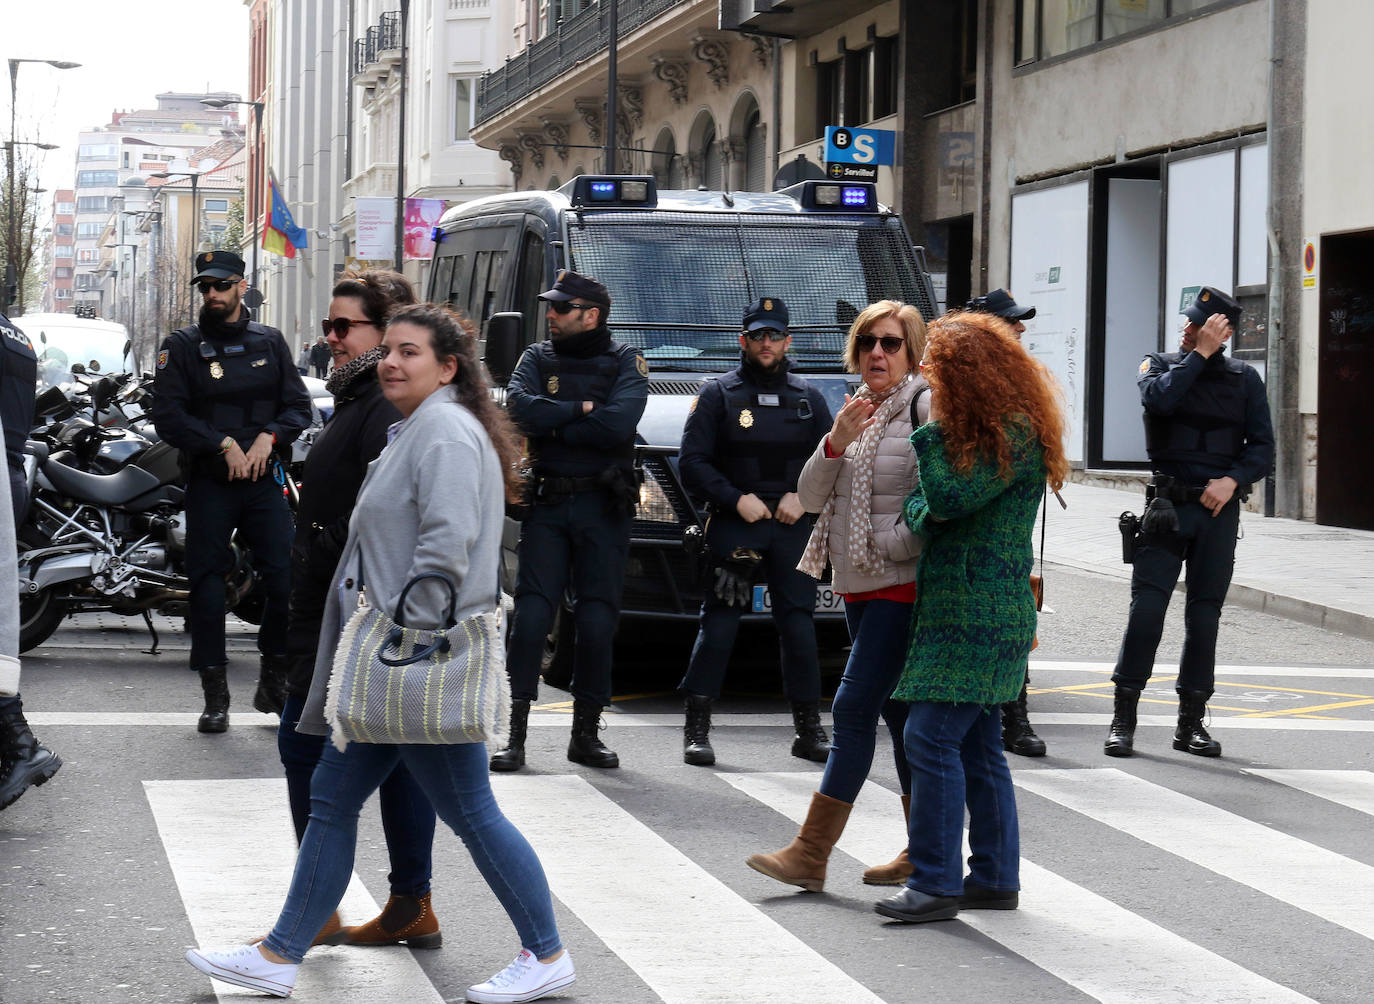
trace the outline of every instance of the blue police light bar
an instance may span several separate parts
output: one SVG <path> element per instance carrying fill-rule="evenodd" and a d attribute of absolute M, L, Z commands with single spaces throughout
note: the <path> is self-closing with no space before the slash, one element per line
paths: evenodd
<path fill-rule="evenodd" d="M 876 186 L 872 183 L 816 181 L 808 181 L 782 190 L 778 194 L 788 195 L 799 202 L 803 210 L 816 212 L 875 213 L 880 211 L 876 195 Z"/>
<path fill-rule="evenodd" d="M 653 178 L 648 176 L 621 177 L 617 176 L 579 176 L 571 182 L 570 202 L 575 206 L 612 206 L 654 208 L 657 202 L 656 184 Z"/>

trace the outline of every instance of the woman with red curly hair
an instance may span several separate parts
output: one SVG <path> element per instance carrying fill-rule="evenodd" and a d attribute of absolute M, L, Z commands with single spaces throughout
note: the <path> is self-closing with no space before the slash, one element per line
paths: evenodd
<path fill-rule="evenodd" d="M 904 514 L 909 529 L 924 539 L 906 665 L 892 698 L 912 703 L 903 736 L 913 784 L 908 850 L 912 872 L 900 894 L 874 904 L 877 913 L 906 923 L 951 919 L 962 909 L 1016 909 L 1019 896 L 1019 835 L 1013 787 L 1001 740 L 1000 705 L 1017 697 L 1036 626 L 1036 610 L 1028 579 L 1033 559 L 1032 530 L 1046 482 L 1057 492 L 1069 471 L 1062 447 L 1064 419 L 1053 380 L 1044 366 L 1028 355 L 1005 320 L 987 314 L 963 312 L 945 316 L 929 326 L 921 371 L 932 388 L 931 421 L 910 436 L 920 465 L 920 484 L 906 500 Z M 964 877 L 961 857 L 964 805 L 969 807 L 969 874 Z"/>

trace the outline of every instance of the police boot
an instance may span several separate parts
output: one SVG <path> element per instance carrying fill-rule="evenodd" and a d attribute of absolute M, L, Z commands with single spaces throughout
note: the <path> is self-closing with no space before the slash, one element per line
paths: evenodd
<path fill-rule="evenodd" d="M 204 667 L 199 672 L 205 699 L 205 708 L 198 721 L 197 730 L 202 733 L 224 733 L 228 727 L 228 711 L 230 699 L 227 683 L 225 663 L 214 666 Z"/>
<path fill-rule="evenodd" d="M 1046 753 L 1046 744 L 1036 735 L 1028 719 L 1027 696 L 1027 683 L 1023 682 L 1020 694 L 1017 700 L 1002 705 L 1002 738 L 1005 751 L 1028 757 L 1043 757 Z"/>
<path fill-rule="evenodd" d="M 711 724 L 711 707 L 712 701 L 710 697 L 688 694 L 685 699 L 684 747 L 683 759 L 685 764 L 705 766 L 715 764 L 715 755 L 709 740 L 709 732 Z"/>
<path fill-rule="evenodd" d="M 818 702 L 793 702 L 792 713 L 796 732 L 791 750 L 792 756 L 822 763 L 827 761 L 831 747 L 826 733 L 820 723 Z"/>
<path fill-rule="evenodd" d="M 577 699 L 574 703 L 574 713 L 572 731 L 567 756 L 570 761 L 588 766 L 600 768 L 614 768 L 620 766 L 617 754 L 607 748 L 599 739 L 599 731 L 602 726 L 601 717 L 602 708 L 598 703 Z"/>
<path fill-rule="evenodd" d="M 40 786 L 55 774 L 62 765 L 60 757 L 39 743 L 32 733 L 21 711 L 17 706 L 13 709 L 0 712 L 0 810 L 15 802 L 31 786 Z"/>
<path fill-rule="evenodd" d="M 1174 749 L 1205 757 L 1220 757 L 1222 744 L 1212 739 L 1203 725 L 1203 719 L 1206 713 L 1206 703 L 1210 695 L 1200 691 L 1180 691 L 1178 718 L 1173 745 Z"/>
<path fill-rule="evenodd" d="M 510 729 L 507 745 L 492 756 L 490 760 L 490 770 L 498 772 L 512 772 L 518 770 L 525 765 L 525 746 L 531 701 L 527 699 L 513 699 L 511 703 Z"/>
<path fill-rule="evenodd" d="M 1114 695 L 1114 712 L 1107 740 L 1104 744 L 1104 753 L 1109 756 L 1118 757 L 1130 757 L 1133 753 L 1133 739 L 1137 721 L 1137 706 L 1140 696 L 1140 692 L 1117 686 Z"/>
<path fill-rule="evenodd" d="M 284 655 L 262 655 L 260 661 L 260 674 L 253 702 L 254 708 L 264 714 L 281 714 L 286 696 L 286 679 L 291 659 Z"/>

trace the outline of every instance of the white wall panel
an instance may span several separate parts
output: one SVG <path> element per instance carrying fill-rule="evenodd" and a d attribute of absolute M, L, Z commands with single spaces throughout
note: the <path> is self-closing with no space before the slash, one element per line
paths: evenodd
<path fill-rule="evenodd" d="M 1268 169 L 1267 144 L 1243 148 L 1240 152 L 1239 250 L 1237 264 L 1237 286 L 1267 284 L 1267 239 Z"/>
<path fill-rule="evenodd" d="M 1175 343 L 1173 331 L 1183 323 L 1177 316 L 1183 290 L 1187 287 L 1209 285 L 1228 291 L 1232 289 L 1234 255 L 1235 151 L 1224 152 L 1172 162 L 1167 169 L 1166 278 L 1163 302 L 1167 348 Z"/>

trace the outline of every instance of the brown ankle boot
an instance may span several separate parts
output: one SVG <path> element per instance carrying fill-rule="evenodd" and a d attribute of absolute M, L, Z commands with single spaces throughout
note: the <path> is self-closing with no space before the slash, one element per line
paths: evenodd
<path fill-rule="evenodd" d="M 913 869 L 909 861 L 907 850 L 904 846 L 898 856 L 888 864 L 870 867 L 863 872 L 862 879 L 865 884 L 874 885 L 902 885 L 912 873 Z M 901 797 L 903 809 L 904 828 L 910 814 L 910 795 L 904 793 Z"/>
<path fill-rule="evenodd" d="M 778 881 L 799 886 L 808 891 L 817 892 L 823 890 L 827 861 L 833 847 L 842 833 L 853 805 L 839 801 L 817 792 L 813 796 L 806 820 L 796 838 L 784 849 L 775 853 L 751 855 L 746 862 L 750 867 Z"/>
<path fill-rule="evenodd" d="M 366 946 L 405 944 L 412 948 L 438 949 L 442 944 L 442 936 L 437 919 L 431 908 L 431 897 L 428 893 L 419 898 L 392 894 L 381 914 L 366 924 L 344 928 L 335 935 L 330 943 Z"/>

